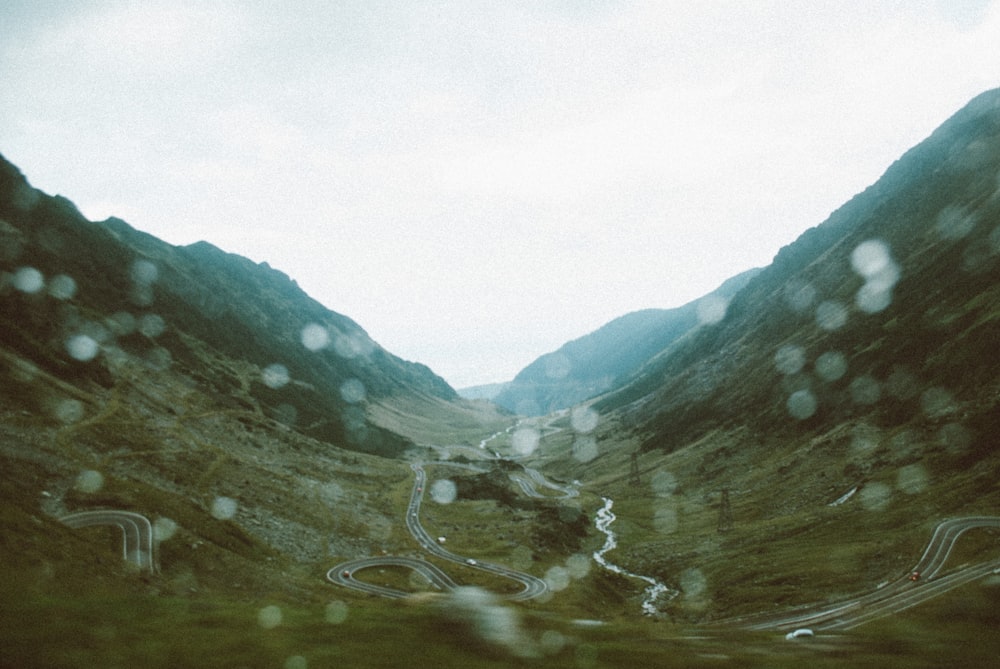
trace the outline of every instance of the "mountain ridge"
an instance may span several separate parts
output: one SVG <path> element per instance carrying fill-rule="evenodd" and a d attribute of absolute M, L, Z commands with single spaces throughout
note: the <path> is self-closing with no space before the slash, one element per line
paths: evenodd
<path fill-rule="evenodd" d="M 761 270 L 751 269 L 728 279 L 709 294 L 673 309 L 650 308 L 627 313 L 612 320 L 593 331 L 565 343 L 555 351 L 544 354 L 525 367 L 492 398 L 500 406 L 523 415 L 538 415 L 564 409 L 615 388 L 648 360 L 701 323 L 703 315 L 698 312 L 707 304 L 723 305 Z"/>

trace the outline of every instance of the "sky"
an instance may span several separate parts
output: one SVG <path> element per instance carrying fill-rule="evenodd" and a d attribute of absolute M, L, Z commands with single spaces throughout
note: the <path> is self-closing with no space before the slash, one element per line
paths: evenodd
<path fill-rule="evenodd" d="M 891 163 L 977 94 L 1000 84 L 1000 0 L 441 0 L 92 2 L 87 0 L 6 0 L 0 4 L 0 150 L 38 189 L 70 198 L 91 221 L 115 216 L 174 245 L 204 241 L 283 271 L 323 305 L 358 322 L 380 345 L 402 358 L 425 363 L 455 387 L 509 380 L 534 359 L 632 310 L 676 307 L 701 297 L 737 272 L 769 264 L 777 252 L 879 177 Z"/>

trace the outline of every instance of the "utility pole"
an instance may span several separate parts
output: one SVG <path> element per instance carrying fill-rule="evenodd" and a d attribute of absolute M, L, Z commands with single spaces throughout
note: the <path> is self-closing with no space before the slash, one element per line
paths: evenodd
<path fill-rule="evenodd" d="M 629 482 L 631 486 L 636 487 L 641 484 L 638 466 L 638 451 L 631 453 L 631 465 Z"/>
<path fill-rule="evenodd" d="M 721 499 L 718 526 L 718 532 L 723 533 L 730 532 L 733 528 L 733 521 L 728 488 L 724 488 L 721 492 Z"/>

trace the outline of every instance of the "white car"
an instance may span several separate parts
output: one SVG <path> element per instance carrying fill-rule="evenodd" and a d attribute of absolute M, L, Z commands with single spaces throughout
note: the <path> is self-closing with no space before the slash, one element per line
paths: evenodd
<path fill-rule="evenodd" d="M 814 633 L 811 629 L 805 628 L 801 628 L 788 633 L 785 638 L 788 640 L 792 640 L 803 637 L 813 637 Z"/>
<path fill-rule="evenodd" d="M 469 565 L 473 565 L 473 566 L 477 564 L 477 561 L 474 559 L 470 558 L 466 560 L 466 563 Z"/>

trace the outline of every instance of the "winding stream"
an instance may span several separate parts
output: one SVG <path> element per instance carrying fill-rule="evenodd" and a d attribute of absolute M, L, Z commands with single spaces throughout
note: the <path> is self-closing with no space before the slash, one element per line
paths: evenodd
<path fill-rule="evenodd" d="M 613 500 L 604 497 L 604 507 L 598 510 L 595 519 L 595 525 L 598 530 L 605 534 L 606 540 L 603 547 L 599 550 L 593 553 L 593 559 L 604 568 L 616 574 L 639 579 L 649 584 L 645 591 L 642 607 L 644 615 L 654 616 L 660 612 L 655 603 L 664 594 L 669 593 L 668 600 L 677 595 L 677 591 L 657 581 L 651 577 L 632 573 L 617 565 L 606 560 L 603 555 L 617 547 L 616 537 L 609 527 L 616 517 L 612 511 Z"/>

